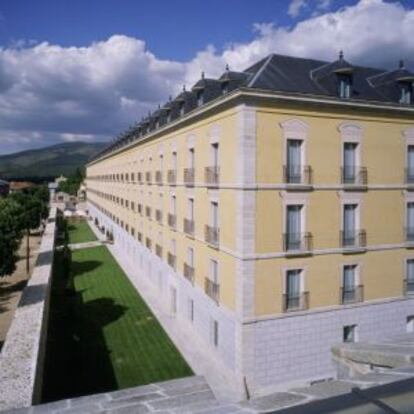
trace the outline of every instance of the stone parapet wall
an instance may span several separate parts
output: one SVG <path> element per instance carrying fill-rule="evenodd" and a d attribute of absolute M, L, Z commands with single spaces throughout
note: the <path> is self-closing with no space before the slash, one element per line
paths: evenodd
<path fill-rule="evenodd" d="M 23 292 L 0 355 L 0 410 L 21 407 L 27 407 L 40 402 L 43 370 L 48 320 L 50 291 L 53 265 L 55 242 L 57 208 L 51 208 L 48 220 L 42 240 L 37 261 L 27 285 Z"/>

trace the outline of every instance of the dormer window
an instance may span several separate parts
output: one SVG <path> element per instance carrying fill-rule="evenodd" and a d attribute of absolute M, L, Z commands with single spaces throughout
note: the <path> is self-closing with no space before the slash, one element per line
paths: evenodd
<path fill-rule="evenodd" d="M 197 106 L 200 106 L 204 104 L 204 95 L 203 90 L 199 90 L 197 93 Z"/>
<path fill-rule="evenodd" d="M 167 112 L 167 116 L 166 121 L 167 123 L 171 122 L 171 110 L 168 110 Z"/>
<path fill-rule="evenodd" d="M 184 102 L 180 102 L 179 106 L 179 110 L 180 116 L 183 116 L 184 114 Z"/>
<path fill-rule="evenodd" d="M 339 74 L 338 77 L 338 93 L 339 97 L 345 99 L 350 98 L 351 94 L 351 76 L 349 75 L 343 74 Z"/>
<path fill-rule="evenodd" d="M 228 91 L 228 82 L 223 82 L 221 85 L 221 90 L 222 94 L 226 94 Z"/>
<path fill-rule="evenodd" d="M 412 98 L 413 92 L 412 84 L 408 82 L 401 82 L 400 85 L 400 98 L 399 103 L 404 104 L 408 104 L 409 106 L 412 102 Z"/>

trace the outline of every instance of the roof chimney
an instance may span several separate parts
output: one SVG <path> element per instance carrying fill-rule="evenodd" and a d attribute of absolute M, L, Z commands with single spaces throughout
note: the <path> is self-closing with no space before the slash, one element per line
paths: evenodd
<path fill-rule="evenodd" d="M 339 60 L 343 60 L 344 56 L 343 50 L 340 50 L 339 55 Z"/>
<path fill-rule="evenodd" d="M 399 69 L 404 69 L 405 67 L 404 62 L 405 61 L 401 59 L 399 62 Z"/>

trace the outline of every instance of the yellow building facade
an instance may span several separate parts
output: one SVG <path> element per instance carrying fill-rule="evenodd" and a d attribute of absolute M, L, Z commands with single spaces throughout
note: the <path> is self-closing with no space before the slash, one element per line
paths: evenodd
<path fill-rule="evenodd" d="M 169 312 L 184 336 L 198 344 L 199 353 L 239 390 L 252 393 L 335 377 L 330 354 L 331 345 L 344 341 L 372 340 L 412 329 L 414 320 L 414 230 L 414 145 L 414 107 L 385 101 L 289 92 L 253 88 L 250 83 L 241 85 L 193 108 L 163 125 L 159 125 L 96 157 L 87 167 L 87 191 L 89 214 L 103 233 L 114 240 L 117 259 L 134 267 L 139 278 L 158 296 L 159 306 Z M 277 64 L 277 57 L 273 56 L 265 65 Z M 259 70 L 253 66 L 251 78 L 259 76 Z M 200 100 L 198 88 L 191 92 Z"/>

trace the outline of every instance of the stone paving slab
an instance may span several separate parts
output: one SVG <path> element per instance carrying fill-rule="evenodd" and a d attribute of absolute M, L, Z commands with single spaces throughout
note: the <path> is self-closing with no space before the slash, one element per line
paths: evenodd
<path fill-rule="evenodd" d="M 278 392 L 272 394 L 247 401 L 241 403 L 240 406 L 244 408 L 249 408 L 259 412 L 279 409 L 293 406 L 302 403 L 306 402 L 307 397 L 301 395 L 297 395 L 289 392 Z"/>
<path fill-rule="evenodd" d="M 327 398 L 343 394 L 349 393 L 353 387 L 358 386 L 355 383 L 346 381 L 336 380 L 332 380 L 311 385 L 310 387 L 296 388 L 289 391 L 300 394 L 308 396 L 314 398 Z"/>

